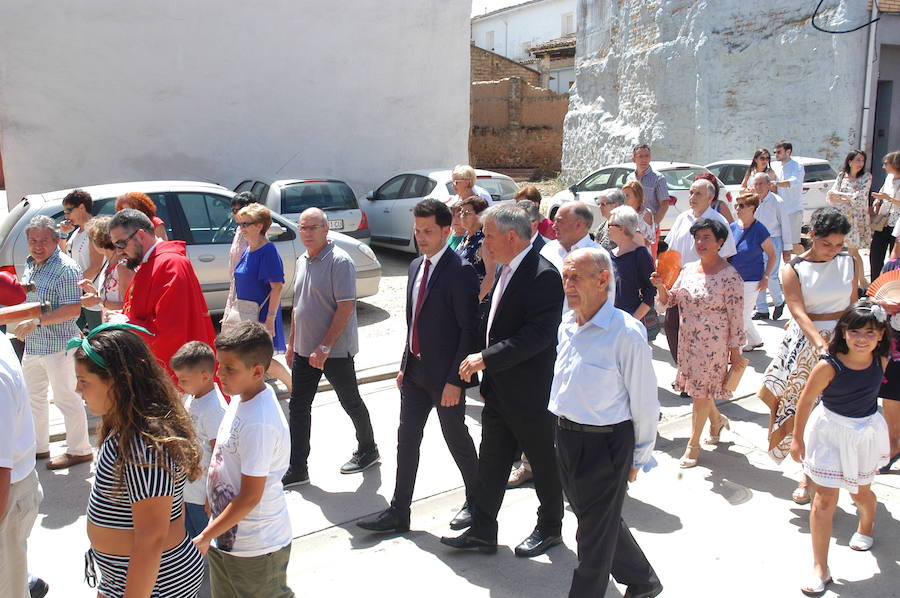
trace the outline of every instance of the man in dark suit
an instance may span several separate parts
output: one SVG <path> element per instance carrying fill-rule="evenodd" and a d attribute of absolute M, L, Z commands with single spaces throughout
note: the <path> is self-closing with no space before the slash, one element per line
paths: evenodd
<path fill-rule="evenodd" d="M 397 381 L 401 396 L 401 409 L 398 436 L 397 472 L 393 499 L 389 508 L 375 517 L 358 522 L 359 527 L 378 532 L 404 532 L 409 530 L 410 510 L 424 426 L 432 408 L 436 408 L 445 440 L 463 477 L 468 499 L 476 486 L 478 462 L 474 444 L 464 421 L 465 411 L 464 388 L 478 384 L 461 380 L 458 371 L 459 364 L 476 345 L 476 333 L 479 315 L 478 303 L 479 283 L 476 270 L 447 246 L 452 216 L 448 207 L 436 199 L 424 199 L 414 207 L 415 238 L 423 255 L 413 261 L 409 268 L 406 314 L 409 333 Z M 469 510 L 465 506 L 450 524 L 453 529 L 462 529 L 470 524 Z"/>
<path fill-rule="evenodd" d="M 543 219 L 538 207 L 535 203 L 526 199 L 516 201 L 516 206 L 522 209 L 528 214 L 531 224 L 531 234 L 530 241 L 532 246 L 536 248 L 539 253 L 548 240 L 540 234 L 539 227 Z"/>
<path fill-rule="evenodd" d="M 515 554 L 521 557 L 537 556 L 560 542 L 563 511 L 562 492 L 554 448 L 554 419 L 547 408 L 556 354 L 556 342 L 563 301 L 563 291 L 559 271 L 530 245 L 531 225 L 526 212 L 515 206 L 500 205 L 489 208 L 483 215 L 484 247 L 502 268 L 491 295 L 490 311 L 479 327 L 478 339 L 484 349 L 465 358 L 459 368 L 460 379 L 467 380 L 484 369 L 481 391 L 485 399 L 482 415 L 482 439 L 479 457 L 478 485 L 471 506 L 473 521 L 472 527 L 459 537 L 441 539 L 442 543 L 458 549 L 472 549 L 490 553 L 496 552 L 497 519 L 511 465 L 519 445 L 528 456 L 533 469 L 535 488 L 540 502 L 537 525 L 531 535 L 516 547 Z"/>

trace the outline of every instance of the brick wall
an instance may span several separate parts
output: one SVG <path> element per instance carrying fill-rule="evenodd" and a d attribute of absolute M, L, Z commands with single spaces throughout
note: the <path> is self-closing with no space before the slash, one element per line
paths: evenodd
<path fill-rule="evenodd" d="M 469 145 L 470 163 L 474 166 L 487 169 L 508 168 L 531 168 L 538 177 L 553 176 L 559 171 L 562 153 L 563 122 L 568 108 L 568 94 L 557 94 L 551 91 L 533 86 L 517 77 L 497 81 L 473 83 L 471 92 L 472 122 Z"/>
<path fill-rule="evenodd" d="M 878 6 L 881 12 L 900 12 L 900 0 L 878 0 Z M 870 11 L 872 7 L 872 0 L 868 0 L 867 7 Z"/>
<path fill-rule="evenodd" d="M 540 73 L 500 55 L 472 45 L 470 57 L 471 73 L 471 82 L 494 81 L 510 77 L 520 77 L 532 85 L 540 86 Z"/>

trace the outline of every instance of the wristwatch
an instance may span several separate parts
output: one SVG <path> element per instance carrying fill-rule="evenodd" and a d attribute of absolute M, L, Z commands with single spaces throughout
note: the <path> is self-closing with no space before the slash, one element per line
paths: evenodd
<path fill-rule="evenodd" d="M 331 349 L 331 347 L 323 344 L 319 346 L 319 350 L 326 355 L 330 353 Z"/>

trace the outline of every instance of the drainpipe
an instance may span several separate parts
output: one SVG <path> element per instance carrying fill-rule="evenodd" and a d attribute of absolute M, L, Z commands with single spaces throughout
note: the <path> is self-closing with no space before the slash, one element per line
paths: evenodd
<path fill-rule="evenodd" d="M 871 105 L 872 97 L 873 75 L 876 50 L 876 32 L 877 22 L 872 22 L 869 29 L 868 45 L 866 59 L 866 69 L 861 123 L 859 148 L 871 156 L 871 148 L 869 148 L 870 138 Z M 877 2 L 873 1 L 871 10 L 870 21 L 875 21 L 878 16 L 878 9 Z"/>

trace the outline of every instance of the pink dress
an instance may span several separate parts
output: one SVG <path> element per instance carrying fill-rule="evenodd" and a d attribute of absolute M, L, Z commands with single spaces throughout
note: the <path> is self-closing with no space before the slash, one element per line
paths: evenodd
<path fill-rule="evenodd" d="M 686 264 L 669 294 L 668 307 L 678 306 L 680 311 L 680 325 L 678 351 L 678 368 L 674 386 L 676 390 L 686 393 L 693 397 L 721 400 L 731 398 L 732 393 L 723 387 L 729 360 L 729 347 L 742 347 L 745 342 L 743 323 L 743 282 L 737 271 L 730 265 L 710 276 L 699 272 L 700 261 Z"/>

